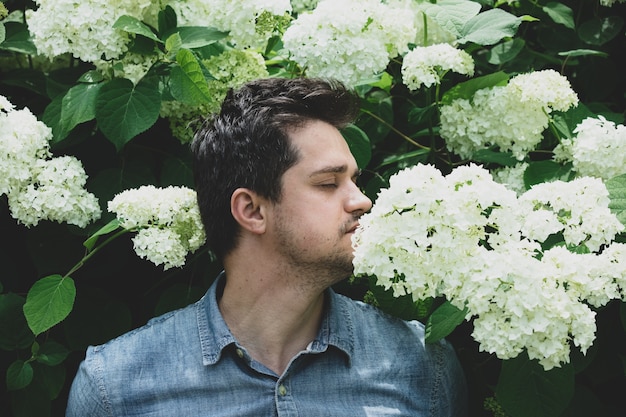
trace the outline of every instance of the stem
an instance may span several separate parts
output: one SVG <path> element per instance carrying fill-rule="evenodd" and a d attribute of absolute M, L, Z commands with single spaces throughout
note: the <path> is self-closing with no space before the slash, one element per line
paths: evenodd
<path fill-rule="evenodd" d="M 430 149 L 430 148 L 420 144 L 397 129 L 392 125 L 388 123 L 383 119 L 377 115 L 368 110 L 361 109 L 362 112 L 374 118 L 378 121 L 386 126 L 395 133 L 405 140 L 417 147 L 424 149 Z"/>
<path fill-rule="evenodd" d="M 121 235 L 129 232 L 130 230 L 126 229 L 122 229 L 113 235 L 109 237 L 103 242 L 94 248 L 89 252 L 64 275 L 65 278 L 69 277 L 72 274 L 81 268 L 89 259 L 110 242 L 115 239 Z"/>

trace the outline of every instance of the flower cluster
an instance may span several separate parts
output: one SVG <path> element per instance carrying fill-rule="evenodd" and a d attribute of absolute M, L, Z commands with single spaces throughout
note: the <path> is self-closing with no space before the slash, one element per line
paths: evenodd
<path fill-rule="evenodd" d="M 264 49 L 268 39 L 278 31 L 287 21 L 286 16 L 291 10 L 290 0 L 241 0 L 236 2 L 228 0 L 170 0 L 169 4 L 177 13 L 181 25 L 196 26 L 210 26 L 229 33 L 230 41 L 239 48 L 247 48 Z"/>
<path fill-rule="evenodd" d="M 476 151 L 495 144 L 501 151 L 510 151 L 519 160 L 524 159 L 528 152 L 535 149 L 549 123 L 549 113 L 553 110 L 564 111 L 578 103 L 578 98 L 566 78 L 550 69 L 514 76 L 507 85 L 478 90 L 471 99 L 457 99 L 441 107 L 441 135 L 446 141 L 446 148 L 464 158 L 469 158 Z"/>
<path fill-rule="evenodd" d="M 290 58 L 301 66 L 309 76 L 317 76 L 337 79 L 352 86 L 362 79 L 369 79 L 385 69 L 390 59 L 408 50 L 408 43 L 414 41 L 416 32 L 413 15 L 376 0 L 346 0 L 338 1 L 324 0 L 319 2 L 315 10 L 309 13 L 301 13 L 285 32 L 283 36 L 283 44 L 290 54 Z"/>
<path fill-rule="evenodd" d="M 471 56 L 467 53 L 448 44 L 444 43 L 429 46 L 417 47 L 406 54 L 403 60 L 402 70 L 403 83 L 411 90 L 418 90 L 422 84 L 427 88 L 434 84 L 440 84 L 440 80 L 442 75 L 449 70 L 466 75 L 473 75 L 474 71 L 474 62 Z"/>
<path fill-rule="evenodd" d="M 610 201 L 607 189 L 599 178 L 581 177 L 575 181 L 569 182 L 558 181 L 543 183 L 532 188 L 520 196 L 518 201 L 519 207 L 525 215 L 521 230 L 526 237 L 543 243 L 552 234 L 562 233 L 566 245 L 576 246 L 585 245 L 590 251 L 598 251 L 602 245 L 608 244 L 624 227 L 611 212 L 608 207 Z"/>
<path fill-rule="evenodd" d="M 577 125 L 574 131 L 575 137 L 571 139 L 565 139 L 554 149 L 555 159 L 559 161 L 571 161 L 574 169 L 580 176 L 590 176 L 607 179 L 626 173 L 626 126 L 607 121 L 602 115 L 597 118 L 587 118 Z"/>
<path fill-rule="evenodd" d="M 600 0 L 600 5 L 608 7 L 614 6 L 613 5 L 618 2 L 621 3 L 625 3 L 626 1 L 626 0 Z"/>
<path fill-rule="evenodd" d="M 70 156 L 62 156 L 46 160 L 42 159 L 35 160 L 31 173 L 31 179 L 22 185 L 17 192 L 9 193 L 8 200 L 12 215 L 26 225 L 31 226 L 37 225 L 42 218 L 76 225 L 83 228 L 89 223 L 99 217 L 100 211 L 98 200 L 93 194 L 85 190 L 87 177 L 80 161 Z"/>
<path fill-rule="evenodd" d="M 149 185 L 134 189 L 126 190 L 115 196 L 108 204 L 108 211 L 115 213 L 122 228 L 138 232 L 133 238 L 134 249 L 138 256 L 151 261 L 156 265 L 164 264 L 164 269 L 183 266 L 187 253 L 193 252 L 203 245 L 205 241 L 205 235 L 196 198 L 196 194 L 193 190 L 183 187 L 176 187 L 158 188 Z"/>
<path fill-rule="evenodd" d="M 28 181 L 31 176 L 31 167 L 34 160 L 50 157 L 49 141 L 52 137 L 52 130 L 38 120 L 27 108 L 20 110 L 15 110 L 14 106 L 4 96 L 0 96 L 0 195 L 8 193 L 19 187 L 22 182 Z"/>
<path fill-rule="evenodd" d="M 13 105 L 4 97 L 0 95 L 0 194 L 7 194 L 10 211 L 13 217 L 26 226 L 33 226 L 38 224 L 41 219 L 72 224 L 83 227 L 100 216 L 100 208 L 96 197 L 84 189 L 87 177 L 80 161 L 70 156 L 52 158 L 49 149 L 49 141 L 52 137 L 52 130 L 41 122 L 27 109 L 15 110 Z"/>
<path fill-rule="evenodd" d="M 114 29 L 113 25 L 122 15 L 128 15 L 142 20 L 144 13 L 154 13 L 151 9 L 158 7 L 158 3 L 146 0 L 39 0 L 35 0 L 38 6 L 37 10 L 26 10 L 28 27 L 39 54 L 51 58 L 67 53 L 86 62 L 94 62 L 102 58 L 107 59 L 117 58 L 126 51 L 129 36 L 126 32 Z"/>
<path fill-rule="evenodd" d="M 526 191 L 526 185 L 524 179 L 524 174 L 529 165 L 527 162 L 520 162 L 513 166 L 509 167 L 502 167 L 491 171 L 493 177 L 496 182 L 503 184 L 509 189 L 514 191 L 519 195 Z"/>
<path fill-rule="evenodd" d="M 393 289 L 395 295 L 411 294 L 414 299 L 443 296 L 460 309 L 467 308 L 467 319 L 474 318 L 473 336 L 483 350 L 494 353 L 501 359 L 513 358 L 525 350 L 531 359 L 537 359 L 546 370 L 569 361 L 570 340 L 584 352 L 591 346 L 595 337 L 595 316 L 589 305 L 600 306 L 615 298 L 626 299 L 626 245 L 611 242 L 624 228 L 608 210 L 607 192 L 602 182 L 591 178 L 581 178 L 568 183 L 540 184 L 518 197 L 515 192 L 494 181 L 488 171 L 475 165 L 457 167 L 447 177 L 430 165 L 418 165 L 401 171 L 389 179 L 390 187 L 381 191 L 371 211 L 363 216 L 353 240 L 355 275 L 376 275 L 378 284 Z M 586 245 L 588 253 L 570 251 L 563 246 L 546 247 L 547 237 L 561 234 L 565 245 Z"/>

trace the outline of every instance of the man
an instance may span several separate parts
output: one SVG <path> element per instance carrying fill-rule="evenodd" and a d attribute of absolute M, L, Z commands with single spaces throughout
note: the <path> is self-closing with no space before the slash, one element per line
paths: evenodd
<path fill-rule="evenodd" d="M 392 318 L 375 308 L 334 293 L 329 287 L 352 274 L 352 237 L 360 216 L 372 206 L 356 185 L 359 170 L 339 130 L 353 120 L 359 108 L 355 98 L 342 85 L 321 80 L 273 78 L 252 82 L 227 95 L 220 114 L 203 124 L 192 145 L 195 157 L 195 180 L 209 247 L 218 255 L 225 269 L 203 298 L 194 305 L 152 320 L 148 325 L 88 351 L 72 387 L 67 416 L 329 416 L 464 416 L 465 387 L 462 371 L 451 347 L 445 342 L 425 345 L 423 325 Z"/>

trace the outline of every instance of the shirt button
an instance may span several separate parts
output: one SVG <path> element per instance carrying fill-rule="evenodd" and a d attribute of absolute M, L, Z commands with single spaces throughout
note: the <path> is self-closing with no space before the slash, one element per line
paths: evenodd
<path fill-rule="evenodd" d="M 244 357 L 244 353 L 242 349 L 238 348 L 237 350 L 236 348 L 236 353 L 238 356 L 238 357 L 242 358 Z"/>
<path fill-rule="evenodd" d="M 285 396 L 287 393 L 287 388 L 283 385 L 281 384 L 278 388 L 278 392 L 280 396 Z"/>

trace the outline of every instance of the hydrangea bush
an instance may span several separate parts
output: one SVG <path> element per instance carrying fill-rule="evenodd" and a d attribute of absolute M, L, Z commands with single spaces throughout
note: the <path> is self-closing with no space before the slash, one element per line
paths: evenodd
<path fill-rule="evenodd" d="M 474 322 L 473 336 L 482 349 L 506 360 L 515 357 L 525 350 L 531 359 L 537 359 L 546 371 L 570 361 L 570 342 L 586 352 L 593 343 L 595 332 L 595 314 L 589 306 L 601 307 L 613 299 L 626 299 L 626 262 L 622 261 L 626 245 L 612 242 L 625 227 L 609 209 L 608 191 L 600 179 L 585 176 L 567 183 L 558 181 L 539 184 L 519 196 L 494 180 L 488 170 L 474 165 L 457 167 L 445 177 L 432 165 L 416 165 L 391 176 L 388 188 L 381 191 L 371 211 L 363 216 L 353 240 L 355 248 L 355 274 L 375 275 L 379 284 L 392 290 L 395 295 L 411 295 L 414 301 L 443 296 Z M 547 238 L 561 233 L 566 246 L 550 246 Z M 585 248 L 584 253 L 572 252 L 567 247 Z"/>
<path fill-rule="evenodd" d="M 381 307 L 386 313 L 425 322 L 428 343 L 446 336 L 456 348 L 470 383 L 470 416 L 542 417 L 621 414 L 621 394 L 626 388 L 626 286 L 626 139 L 623 64 L 626 5 L 623 0 L 477 0 L 243 0 L 113 0 L 7 0 L 0 4 L 0 218 L 4 250 L 0 250 L 0 365 L 6 385 L 0 388 L 0 415 L 24 416 L 63 415 L 67 390 L 86 346 L 104 342 L 159 314 L 198 300 L 222 267 L 206 248 L 196 203 L 188 145 L 202 117 L 218 109 L 228 89 L 261 77 L 334 77 L 349 85 L 361 99 L 361 116 L 343 132 L 363 173 L 363 189 L 375 203 L 355 236 L 355 275 L 336 290 Z"/>

